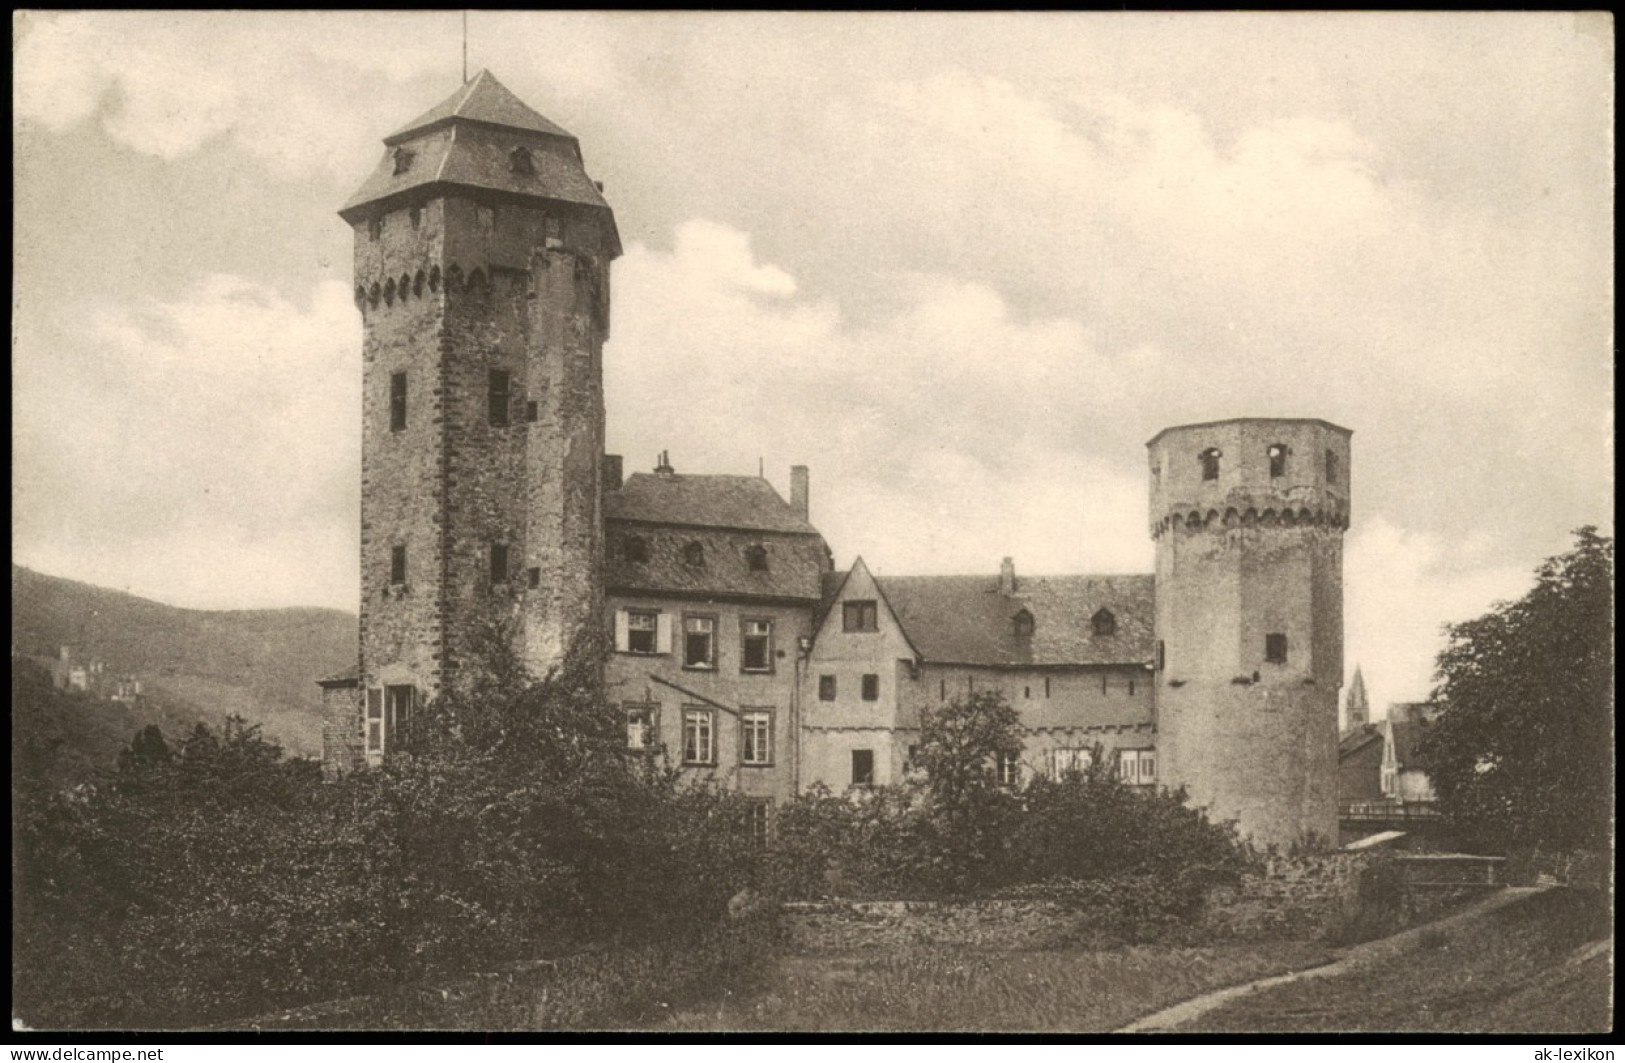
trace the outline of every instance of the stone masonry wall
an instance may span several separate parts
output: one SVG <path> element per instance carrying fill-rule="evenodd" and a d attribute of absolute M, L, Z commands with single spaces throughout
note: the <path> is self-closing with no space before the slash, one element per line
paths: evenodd
<path fill-rule="evenodd" d="M 1209 888 L 1203 910 L 1192 930 L 1206 937 L 1222 939 L 1304 939 L 1344 935 L 1353 927 L 1361 937 L 1372 937 L 1401 928 L 1496 887 L 1473 879 L 1480 874 L 1467 867 L 1457 887 L 1416 889 L 1412 881 L 1439 875 L 1436 865 L 1423 874 L 1412 872 L 1388 853 L 1333 853 L 1320 855 L 1271 858 L 1258 870 Z M 935 902 L 902 900 L 802 902 L 782 904 L 780 912 L 787 943 L 802 951 L 838 951 L 918 944 L 1009 949 L 1084 947 L 1101 942 L 1103 917 L 1085 907 L 1042 899 Z"/>

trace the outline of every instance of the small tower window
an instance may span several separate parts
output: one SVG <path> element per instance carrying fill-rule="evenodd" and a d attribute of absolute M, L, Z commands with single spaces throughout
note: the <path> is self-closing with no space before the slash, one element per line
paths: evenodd
<path fill-rule="evenodd" d="M 1221 452 L 1218 448 L 1207 448 L 1199 456 L 1202 468 L 1202 480 L 1217 480 L 1219 475 Z"/>
<path fill-rule="evenodd" d="M 510 421 L 511 374 L 508 370 L 493 369 L 488 371 L 488 422 L 493 427 L 506 427 Z"/>
<path fill-rule="evenodd" d="M 634 535 L 629 535 L 622 540 L 622 557 L 624 561 L 631 563 L 646 563 L 648 559 L 648 548 L 646 540 L 640 536 Z"/>
<path fill-rule="evenodd" d="M 421 228 L 422 214 L 422 208 L 414 206 L 409 211 L 409 217 L 412 228 L 415 230 Z"/>
<path fill-rule="evenodd" d="M 1098 637 L 1108 637 L 1116 634 L 1116 622 L 1114 614 L 1107 609 L 1103 608 L 1095 613 L 1091 619 L 1091 627 L 1094 635 Z"/>
<path fill-rule="evenodd" d="M 540 587 L 540 579 L 541 571 L 539 567 L 531 567 L 527 569 L 527 581 L 529 589 L 536 589 Z"/>
<path fill-rule="evenodd" d="M 535 172 L 534 161 L 530 149 L 523 147 L 517 147 L 510 154 L 509 159 L 511 172 L 523 176 L 533 176 Z"/>
<path fill-rule="evenodd" d="M 390 431 L 397 432 L 405 430 L 407 423 L 407 374 L 403 371 L 392 374 L 390 380 Z"/>
<path fill-rule="evenodd" d="M 490 547 L 489 562 L 489 570 L 490 580 L 493 585 L 504 583 L 509 579 L 509 546 L 504 543 L 492 543 Z"/>
<path fill-rule="evenodd" d="M 1286 663 L 1288 658 L 1288 641 L 1285 633 L 1268 633 L 1266 637 L 1265 657 L 1267 662 L 1271 663 L 1282 664 Z"/>
<path fill-rule="evenodd" d="M 391 549 L 390 583 L 396 586 L 403 585 L 407 579 L 407 554 L 405 545 L 394 545 Z"/>
<path fill-rule="evenodd" d="M 751 572 L 768 572 L 768 555 L 764 546 L 758 544 L 750 546 L 745 552 L 748 567 Z"/>
<path fill-rule="evenodd" d="M 684 545 L 683 552 L 683 559 L 685 564 L 691 567 L 699 568 L 705 565 L 704 549 L 702 544 L 696 541 L 692 541 Z"/>
<path fill-rule="evenodd" d="M 1270 478 L 1280 478 L 1286 474 L 1287 465 L 1288 447 L 1284 444 L 1277 443 L 1270 446 L 1267 451 L 1269 459 Z"/>
<path fill-rule="evenodd" d="M 1017 637 L 1024 637 L 1031 636 L 1034 631 L 1034 618 L 1032 613 L 1025 608 L 1016 613 L 1013 619 L 1014 633 Z"/>
<path fill-rule="evenodd" d="M 1325 479 L 1328 484 L 1337 484 L 1339 480 L 1339 467 L 1338 456 L 1333 450 L 1327 449 L 1325 453 Z"/>
<path fill-rule="evenodd" d="M 406 173 L 410 170 L 415 157 L 415 152 L 402 148 L 397 148 L 394 153 L 393 160 L 393 174 L 398 176 Z"/>
<path fill-rule="evenodd" d="M 368 226 L 369 238 L 373 241 L 377 241 L 381 239 L 383 228 L 383 217 L 380 215 L 369 219 Z"/>

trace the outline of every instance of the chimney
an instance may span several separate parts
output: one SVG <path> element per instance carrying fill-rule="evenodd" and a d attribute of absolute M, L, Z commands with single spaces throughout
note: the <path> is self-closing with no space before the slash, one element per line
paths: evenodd
<path fill-rule="evenodd" d="M 623 460 L 621 455 L 606 454 L 603 458 L 601 469 L 603 491 L 615 491 L 621 488 L 623 480 Z"/>
<path fill-rule="evenodd" d="M 658 464 L 653 471 L 658 475 L 666 477 L 670 477 L 674 475 L 675 471 L 669 462 L 669 452 L 663 450 L 659 456 Z"/>
<path fill-rule="evenodd" d="M 810 520 L 810 497 L 809 468 L 804 465 L 792 465 L 791 470 L 791 489 L 790 506 L 802 520 Z"/>
<path fill-rule="evenodd" d="M 1002 559 L 1000 572 L 999 589 L 1000 594 L 1012 597 L 1015 593 L 1015 574 L 1012 557 L 1006 557 Z"/>

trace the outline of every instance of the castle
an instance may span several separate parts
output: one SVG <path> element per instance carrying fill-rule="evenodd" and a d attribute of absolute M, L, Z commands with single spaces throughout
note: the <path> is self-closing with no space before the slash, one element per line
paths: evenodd
<path fill-rule="evenodd" d="M 1004 782 L 1076 768 L 1101 748 L 1131 785 L 1185 785 L 1192 799 L 1265 843 L 1336 837 L 1337 702 L 1342 673 L 1342 536 L 1349 523 L 1350 431 L 1319 420 L 1246 418 L 1168 428 L 1147 443 L 1155 575 L 1026 577 L 1006 558 L 996 576 L 877 578 L 860 559 L 841 572 L 811 519 L 809 469 L 793 467 L 788 502 L 764 478 L 680 473 L 664 453 L 653 470 L 625 476 L 620 457 L 604 454 L 603 347 L 609 332 L 609 265 L 621 250 L 614 217 L 572 137 L 482 71 L 448 99 L 387 138 L 380 165 L 339 213 L 355 232 L 355 300 L 364 321 L 360 653 L 357 671 L 325 680 L 324 762 L 334 772 L 380 762 L 415 706 L 448 687 L 493 618 L 511 622 L 525 659 L 538 673 L 561 661 L 576 634 L 598 625 L 614 647 L 603 670 L 607 694 L 624 712 L 629 746 L 659 744 L 686 769 L 709 774 L 754 801 L 765 834 L 774 805 L 818 782 L 836 789 L 896 782 L 908 771 L 923 712 L 972 691 L 1001 690 L 1022 716 L 1024 755 L 992 766 Z"/>

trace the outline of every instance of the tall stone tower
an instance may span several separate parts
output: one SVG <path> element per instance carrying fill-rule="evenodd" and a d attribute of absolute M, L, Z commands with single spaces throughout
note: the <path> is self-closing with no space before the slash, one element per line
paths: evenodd
<path fill-rule="evenodd" d="M 1285 844 L 1314 835 L 1335 840 L 1338 697 L 1343 672 L 1342 536 L 1350 518 L 1350 431 L 1319 420 L 1239 419 L 1165 429 L 1149 442 L 1152 535 L 1156 543 L 1156 698 L 1158 755 L 1164 779 L 1187 787 L 1194 803 L 1238 824 L 1254 841 Z"/>
<path fill-rule="evenodd" d="M 450 97 L 389 137 L 377 168 L 339 213 L 355 232 L 355 298 L 364 323 L 359 748 L 335 756 L 379 760 L 413 706 L 446 688 L 491 620 L 511 620 L 527 663 L 539 671 L 561 660 L 578 633 L 599 624 L 602 605 L 600 475 L 604 436 L 601 351 L 609 326 L 609 265 L 621 250 L 613 213 L 585 169 L 576 138 L 527 106 L 484 70 Z"/>
<path fill-rule="evenodd" d="M 1370 721 L 1368 697 L 1361 670 L 1357 664 L 1346 699 L 1346 731 L 1353 731 L 1365 726 Z"/>

